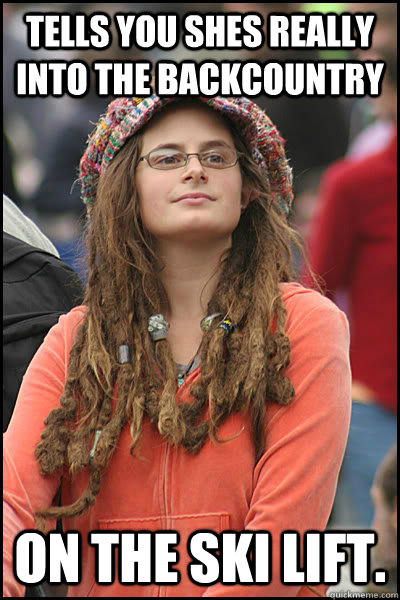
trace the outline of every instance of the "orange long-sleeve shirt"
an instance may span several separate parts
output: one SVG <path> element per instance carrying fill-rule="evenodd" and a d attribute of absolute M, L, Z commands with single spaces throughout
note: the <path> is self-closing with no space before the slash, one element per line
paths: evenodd
<path fill-rule="evenodd" d="M 243 596 L 286 597 L 319 595 L 304 586 L 282 584 L 280 576 L 280 533 L 285 530 L 294 530 L 302 534 L 309 530 L 324 530 L 331 510 L 349 427 L 351 399 L 351 377 L 349 363 L 349 332 L 346 317 L 330 300 L 297 284 L 281 284 L 282 294 L 287 311 L 286 331 L 291 341 L 291 362 L 286 372 L 295 387 L 295 399 L 288 407 L 268 404 L 265 423 L 266 439 L 265 453 L 254 468 L 249 416 L 235 413 L 220 427 L 220 438 L 228 438 L 240 433 L 229 442 L 219 445 L 207 441 L 197 456 L 189 455 L 182 447 L 170 447 L 146 418 L 138 451 L 143 459 L 131 458 L 129 425 L 123 429 L 117 448 L 104 475 L 96 504 L 80 517 L 63 521 L 64 531 L 75 530 L 82 534 L 82 579 L 79 585 L 69 587 L 69 596 Z M 12 568 L 12 542 L 19 532 L 33 527 L 33 511 L 50 505 L 59 484 L 60 476 L 43 477 L 33 453 L 42 431 L 44 418 L 57 405 L 65 382 L 69 351 L 84 309 L 79 307 L 66 314 L 49 333 L 26 373 L 4 444 L 4 579 L 6 596 L 23 595 L 23 586 L 15 581 Z M 120 585 L 118 578 L 118 559 L 114 584 L 103 586 L 95 582 L 95 550 L 88 543 L 88 533 L 95 530 L 128 530 L 139 531 L 176 530 L 180 533 L 179 561 L 175 568 L 181 573 L 181 582 L 175 586 L 139 585 Z M 205 588 L 189 580 L 186 567 L 190 560 L 186 548 L 187 537 L 200 528 L 220 532 L 224 530 L 268 530 L 272 537 L 272 576 L 270 585 L 226 585 L 218 583 Z M 77 499 L 88 483 L 86 469 L 72 480 L 64 476 L 62 487 L 62 504 L 68 504 Z M 188 401 L 190 386 L 199 375 L 198 367 L 178 390 L 177 401 Z M 328 586 L 320 585 L 318 594 L 324 594 Z"/>

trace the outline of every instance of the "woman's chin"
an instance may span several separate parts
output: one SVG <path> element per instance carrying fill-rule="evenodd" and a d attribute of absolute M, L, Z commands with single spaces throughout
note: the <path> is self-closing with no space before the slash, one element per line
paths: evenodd
<path fill-rule="evenodd" d="M 154 232 L 154 235 L 159 238 L 168 239 L 178 241 L 208 241 L 230 237 L 237 226 L 239 219 L 234 219 L 225 214 L 221 219 L 216 219 L 214 215 L 197 213 L 199 214 L 183 215 L 183 218 L 177 218 L 171 227 L 164 226 L 162 231 Z"/>
<path fill-rule="evenodd" d="M 191 223 L 175 229 L 175 231 L 168 232 L 168 234 L 163 236 L 156 236 L 160 239 L 162 237 L 166 241 L 186 243 L 210 243 L 222 240 L 230 239 L 232 234 L 233 229 L 225 227 L 218 227 L 213 223 Z"/>

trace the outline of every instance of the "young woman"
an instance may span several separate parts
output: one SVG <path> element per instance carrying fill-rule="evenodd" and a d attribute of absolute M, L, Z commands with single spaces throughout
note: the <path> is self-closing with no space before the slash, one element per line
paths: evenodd
<path fill-rule="evenodd" d="M 46 531 L 61 517 L 64 529 L 82 533 L 82 575 L 80 584 L 68 587 L 70 596 L 321 596 L 328 586 L 285 585 L 281 580 L 280 533 L 285 530 L 324 530 L 330 513 L 348 431 L 350 412 L 349 334 L 346 318 L 327 298 L 292 281 L 291 251 L 296 236 L 285 221 L 291 200 L 291 174 L 279 134 L 264 112 L 247 99 L 164 99 L 154 96 L 145 99 L 123 98 L 113 102 L 91 136 L 81 163 L 82 196 L 89 209 L 87 237 L 89 274 L 84 304 L 61 318 L 35 356 L 25 377 L 5 442 L 5 595 L 19 595 L 23 587 L 15 581 L 12 570 L 12 541 L 20 531 L 34 527 Z M 191 559 L 186 545 L 191 534 L 199 530 L 270 531 L 272 538 L 272 568 L 270 585 L 198 585 L 186 570 Z M 110 586 L 95 581 L 95 548 L 88 543 L 89 531 L 178 531 L 179 585 L 125 585 L 119 581 L 121 565 L 115 560 L 115 580 Z M 50 507 L 61 481 L 61 505 Z"/>

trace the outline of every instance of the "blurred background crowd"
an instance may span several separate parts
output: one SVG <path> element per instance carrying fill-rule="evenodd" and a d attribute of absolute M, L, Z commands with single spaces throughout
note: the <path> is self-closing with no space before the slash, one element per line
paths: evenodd
<path fill-rule="evenodd" d="M 397 380 L 396 316 L 397 312 L 396 214 L 397 141 L 397 3 L 391 3 L 175 3 L 109 3 L 3 3 L 3 190 L 47 235 L 64 261 L 73 267 L 84 281 L 83 250 L 81 236 L 84 223 L 84 207 L 80 199 L 79 185 L 73 185 L 78 175 L 79 160 L 90 132 L 112 98 L 97 98 L 92 80 L 89 93 L 84 98 L 17 98 L 14 93 L 14 63 L 19 60 L 83 60 L 89 65 L 95 60 L 150 60 L 154 63 L 163 58 L 179 60 L 232 59 L 232 51 L 210 50 L 190 51 L 181 44 L 172 51 L 119 49 L 114 29 L 113 42 L 107 50 L 30 50 L 27 45 L 27 29 L 22 16 L 27 12 L 108 13 L 111 17 L 117 12 L 174 12 L 181 16 L 189 12 L 260 12 L 265 18 L 269 12 L 372 12 L 377 15 L 372 46 L 366 50 L 277 50 L 235 51 L 234 59 L 265 61 L 276 60 L 385 60 L 386 66 L 381 95 L 376 98 L 262 96 L 256 99 L 277 126 L 286 141 L 286 150 L 293 169 L 295 199 L 290 221 L 304 238 L 307 258 L 326 294 L 348 314 L 352 334 L 353 408 L 350 436 L 329 527 L 346 529 L 383 527 L 389 539 L 380 557 L 392 575 L 386 591 L 397 588 L 395 544 L 397 532 L 392 520 L 397 491 L 385 498 L 376 491 L 369 495 L 376 471 L 396 440 Z M 309 282 L 303 259 L 299 256 L 297 262 L 299 276 L 305 283 Z M 378 501 L 387 508 L 389 517 L 377 521 Z M 393 468 L 385 471 L 392 479 L 397 476 Z"/>

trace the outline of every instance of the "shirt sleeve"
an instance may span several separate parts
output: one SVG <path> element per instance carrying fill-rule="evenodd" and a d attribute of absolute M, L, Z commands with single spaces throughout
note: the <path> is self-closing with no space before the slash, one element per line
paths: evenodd
<path fill-rule="evenodd" d="M 44 421 L 52 409 L 59 406 L 59 400 L 64 388 L 68 356 L 67 348 L 68 328 L 65 323 L 76 320 L 79 313 L 74 310 L 66 316 L 62 316 L 57 324 L 50 330 L 43 343 L 32 360 L 25 374 L 19 393 L 13 415 L 3 441 L 4 454 L 3 459 L 4 478 L 3 483 L 3 542 L 4 596 L 24 596 L 25 587 L 16 581 L 13 572 L 13 543 L 17 534 L 24 530 L 34 528 L 34 513 L 38 510 L 50 507 L 59 485 L 61 473 L 46 477 L 41 475 L 38 461 L 34 458 L 34 451 L 44 427 Z"/>
<path fill-rule="evenodd" d="M 335 291 L 346 287 L 351 278 L 353 257 L 355 253 L 357 217 L 354 208 L 354 197 L 352 193 L 349 165 L 347 161 L 342 160 L 328 169 L 323 178 L 319 194 L 318 207 L 314 218 L 311 224 L 309 237 L 307 241 L 307 253 L 311 269 L 322 281 L 322 286 L 325 290 L 328 297 L 333 298 Z M 304 267 L 301 281 L 312 286 L 311 278 Z"/>
<path fill-rule="evenodd" d="M 267 585 L 243 585 L 227 586 L 219 583 L 207 589 L 203 596 L 216 597 L 252 596 L 285 597 L 324 595 L 328 586 L 320 585 L 316 594 L 304 585 L 285 585 L 281 580 L 281 562 L 285 559 L 281 555 L 280 540 L 282 531 L 290 530 L 300 533 L 300 546 L 303 547 L 303 536 L 306 531 L 313 530 L 324 531 L 333 503 L 339 471 L 343 457 L 349 429 L 351 405 L 351 376 L 349 362 L 349 330 L 346 317 L 332 302 L 322 296 L 318 306 L 313 308 L 316 292 L 308 290 L 303 309 L 298 317 L 288 312 L 289 327 L 288 332 L 291 342 L 291 361 L 287 374 L 295 389 L 295 398 L 288 407 L 268 408 L 266 431 L 266 450 L 254 471 L 254 489 L 244 528 L 251 531 L 264 530 L 271 532 L 272 544 L 272 570 L 271 583 Z"/>

